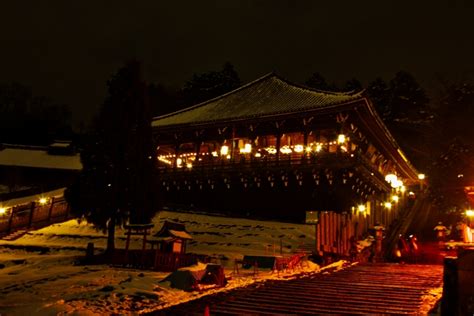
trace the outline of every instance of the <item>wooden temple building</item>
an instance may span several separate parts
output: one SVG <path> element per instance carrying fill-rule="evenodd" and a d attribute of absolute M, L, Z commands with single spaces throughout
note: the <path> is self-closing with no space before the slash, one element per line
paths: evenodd
<path fill-rule="evenodd" d="M 252 217 L 303 221 L 307 211 L 318 211 L 322 220 L 330 214 L 326 221 L 340 221 L 340 214 L 354 218 L 363 216 L 365 222 L 356 228 L 359 234 L 377 222 L 387 226 L 396 216 L 411 186 L 419 184 L 418 173 L 408 160 L 376 112 L 372 103 L 364 92 L 337 93 L 320 91 L 291 83 L 271 73 L 224 95 L 176 112 L 154 118 L 152 123 L 157 149 L 158 168 L 160 175 L 160 189 L 168 205 L 184 206 Z"/>

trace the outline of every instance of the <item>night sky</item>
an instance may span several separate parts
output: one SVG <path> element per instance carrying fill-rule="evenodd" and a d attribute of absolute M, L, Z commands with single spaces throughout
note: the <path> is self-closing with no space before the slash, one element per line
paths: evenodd
<path fill-rule="evenodd" d="M 275 71 L 292 81 L 303 82 L 314 72 L 318 71 L 331 81 L 341 82 L 354 77 L 366 82 L 378 76 L 389 80 L 397 70 L 406 70 L 414 74 L 421 84 L 432 89 L 438 73 L 452 81 L 474 74 L 474 1 L 412 1 L 355 1 L 279 0 L 151 1 L 120 2 L 114 1 L 10 1 L 2 1 L 0 8 L 0 82 L 16 81 L 31 86 L 35 95 L 45 95 L 71 106 L 75 121 L 88 120 L 101 103 L 106 91 L 106 81 L 127 59 L 136 58 L 143 62 L 148 81 L 179 87 L 194 73 L 220 69 L 224 62 L 231 61 L 245 83 L 271 71 Z"/>

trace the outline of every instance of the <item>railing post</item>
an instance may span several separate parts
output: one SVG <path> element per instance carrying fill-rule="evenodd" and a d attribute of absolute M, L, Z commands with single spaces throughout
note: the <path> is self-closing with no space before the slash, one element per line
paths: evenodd
<path fill-rule="evenodd" d="M 52 221 L 51 220 L 53 207 L 54 207 L 55 198 L 53 196 L 51 199 L 51 203 L 48 213 L 48 222 Z"/>
<path fill-rule="evenodd" d="M 8 232 L 9 234 L 12 230 L 12 224 L 15 211 L 16 207 L 12 207 L 11 209 L 11 213 L 9 219 L 8 228 Z"/>
<path fill-rule="evenodd" d="M 29 219 L 28 227 L 29 229 L 32 225 L 33 218 L 35 206 L 35 202 L 31 202 L 30 210 Z"/>

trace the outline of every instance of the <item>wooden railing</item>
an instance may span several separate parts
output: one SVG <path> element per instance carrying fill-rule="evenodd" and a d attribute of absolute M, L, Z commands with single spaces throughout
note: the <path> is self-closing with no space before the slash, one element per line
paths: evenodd
<path fill-rule="evenodd" d="M 194 254 L 168 253 L 156 252 L 158 251 L 152 249 L 140 250 L 132 249 L 134 250 L 116 249 L 113 254 L 112 264 L 130 267 L 151 269 L 159 271 L 173 271 L 179 268 L 189 266 L 195 264 L 199 261 L 204 263 L 209 262 L 209 258 L 207 256 Z"/>
<path fill-rule="evenodd" d="M 5 235 L 16 230 L 32 228 L 37 228 L 45 226 L 51 223 L 59 222 L 68 218 L 69 214 L 69 207 L 64 198 L 55 198 L 50 200 L 50 202 L 43 205 L 33 202 L 13 207 L 7 214 L 0 215 L 0 235 Z"/>

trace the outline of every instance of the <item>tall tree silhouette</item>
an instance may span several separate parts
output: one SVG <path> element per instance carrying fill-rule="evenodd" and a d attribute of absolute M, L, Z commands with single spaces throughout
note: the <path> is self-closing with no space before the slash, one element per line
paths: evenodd
<path fill-rule="evenodd" d="M 140 78 L 140 68 L 138 62 L 133 62 L 121 69 L 108 81 L 108 95 L 94 124 L 94 130 L 89 138 L 81 155 L 83 169 L 77 181 L 65 193 L 74 215 L 82 217 L 108 233 L 107 250 L 111 252 L 114 248 L 115 227 L 127 221 L 134 223 L 147 223 L 157 208 L 156 194 L 152 193 L 156 186 L 154 182 L 154 153 L 152 141 L 150 106 L 147 97 L 147 88 Z"/>
<path fill-rule="evenodd" d="M 424 119 L 426 116 L 427 107 L 429 100 L 424 90 L 410 73 L 403 71 L 396 73 L 394 77 L 390 82 L 390 92 L 391 96 L 389 101 L 390 115 L 391 119 L 397 120 L 410 119 Z"/>
<path fill-rule="evenodd" d="M 363 89 L 363 87 L 360 81 L 355 78 L 351 78 L 353 79 L 348 80 L 345 82 L 342 90 L 345 91 L 359 91 Z"/>
<path fill-rule="evenodd" d="M 388 85 L 382 78 L 378 77 L 368 85 L 367 92 L 374 104 L 380 116 L 385 120 L 389 117 L 391 113 L 391 109 L 389 108 L 389 104 L 391 96 L 390 93 L 391 93 Z"/>
<path fill-rule="evenodd" d="M 240 79 L 232 64 L 228 62 L 225 63 L 220 71 L 212 71 L 200 74 L 194 74 L 190 80 L 186 82 L 181 92 L 182 102 L 187 106 L 193 105 L 213 98 L 237 88 L 241 85 Z"/>
<path fill-rule="evenodd" d="M 36 145 L 46 145 L 56 138 L 72 138 L 73 134 L 70 125 L 71 113 L 68 107 L 58 103 L 49 98 L 33 95 L 31 88 L 18 83 L 6 83 L 0 85 L 0 142 L 31 144 Z"/>

